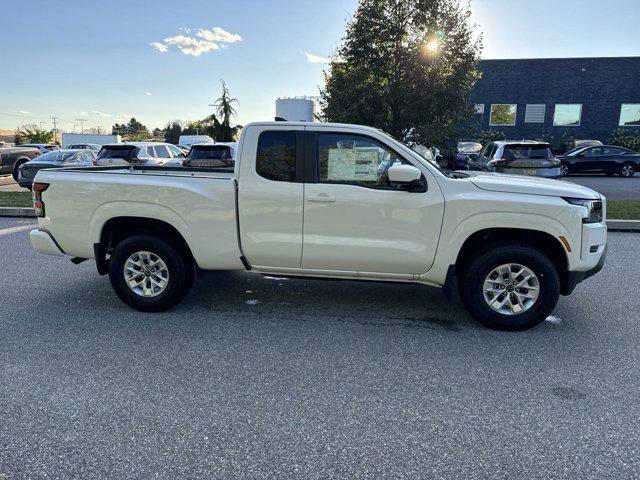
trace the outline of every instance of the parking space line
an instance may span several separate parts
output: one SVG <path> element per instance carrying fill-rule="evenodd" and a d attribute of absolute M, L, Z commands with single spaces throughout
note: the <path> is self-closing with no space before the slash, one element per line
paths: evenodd
<path fill-rule="evenodd" d="M 0 230 L 0 236 L 12 234 L 32 229 L 37 228 L 37 224 L 28 224 L 30 225 L 25 225 L 16 227 L 12 227 L 1 229 Z"/>

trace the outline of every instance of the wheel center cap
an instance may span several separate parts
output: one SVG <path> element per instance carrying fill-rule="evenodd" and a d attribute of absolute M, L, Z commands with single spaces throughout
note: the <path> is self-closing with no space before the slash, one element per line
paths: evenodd
<path fill-rule="evenodd" d="M 144 271 L 145 278 L 146 276 L 147 278 L 151 276 L 151 274 L 150 270 L 146 269 Z"/>
<path fill-rule="evenodd" d="M 508 285 L 506 288 L 507 292 L 512 293 L 515 289 L 513 285 Z"/>

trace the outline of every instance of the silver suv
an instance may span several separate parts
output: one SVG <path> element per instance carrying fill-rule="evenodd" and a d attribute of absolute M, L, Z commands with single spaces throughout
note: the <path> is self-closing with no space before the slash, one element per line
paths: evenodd
<path fill-rule="evenodd" d="M 125 142 L 121 143 L 104 145 L 96 158 L 95 165 L 100 166 L 106 166 L 140 164 L 157 165 L 166 163 L 174 159 L 181 159 L 185 157 L 183 151 L 174 145 L 166 143 L 154 142 Z"/>

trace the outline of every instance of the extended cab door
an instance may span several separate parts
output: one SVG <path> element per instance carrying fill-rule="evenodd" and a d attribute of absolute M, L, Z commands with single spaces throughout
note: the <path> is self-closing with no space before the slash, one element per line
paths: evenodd
<path fill-rule="evenodd" d="M 302 269 L 354 272 L 368 276 L 400 275 L 409 277 L 426 272 L 433 265 L 443 217 L 444 201 L 441 191 L 429 169 L 410 156 L 401 154 L 390 144 L 385 143 L 384 135 L 333 132 L 329 129 L 312 129 L 308 127 L 306 137 L 313 174 L 305 185 L 304 218 L 304 232 Z M 386 170 L 396 162 L 411 164 L 423 171 L 423 189 L 411 191 L 390 185 Z"/>
<path fill-rule="evenodd" d="M 290 126 L 283 122 L 282 127 L 253 125 L 245 128 L 239 154 L 239 179 L 238 212 L 241 247 L 245 256 L 252 266 L 259 267 L 300 268 L 302 248 L 303 200 L 301 133 L 305 130 L 300 126 Z"/>

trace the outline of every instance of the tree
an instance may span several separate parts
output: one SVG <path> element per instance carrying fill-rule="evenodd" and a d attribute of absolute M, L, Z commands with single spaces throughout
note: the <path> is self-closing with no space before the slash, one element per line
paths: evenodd
<path fill-rule="evenodd" d="M 215 101 L 214 106 L 216 110 L 213 114 L 205 118 L 202 122 L 206 133 L 217 141 L 228 142 L 234 141 L 239 128 L 237 126 L 231 127 L 232 118 L 238 114 L 233 105 L 238 103 L 238 99 L 230 97 L 230 93 L 224 81 L 221 81 L 223 90 L 221 96 Z"/>
<path fill-rule="evenodd" d="M 179 138 L 183 131 L 182 126 L 179 121 L 176 120 L 167 124 L 165 128 L 165 141 L 169 143 L 176 144 L 176 146 L 179 142 Z"/>
<path fill-rule="evenodd" d="M 470 12 L 461 6 L 458 0 L 361 0 L 352 21 L 347 24 L 346 34 L 336 56 L 325 73 L 326 86 L 321 91 L 322 118 L 328 121 L 365 124 L 382 129 L 399 140 L 444 148 L 452 139 L 471 129 L 472 108 L 468 99 L 479 75 L 476 68 L 479 60 L 482 38 L 474 38 L 473 26 L 469 22 Z"/>
<path fill-rule="evenodd" d="M 31 143 L 52 143 L 54 140 L 54 130 L 43 130 L 34 124 L 26 124 L 28 125 L 23 125 L 17 128 L 16 135 L 16 144 Z"/>
<path fill-rule="evenodd" d="M 116 124 L 112 126 L 112 135 L 121 135 L 124 141 L 142 141 L 150 138 L 151 135 L 148 128 L 132 117 L 127 124 Z"/>

